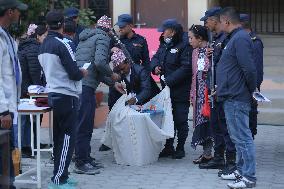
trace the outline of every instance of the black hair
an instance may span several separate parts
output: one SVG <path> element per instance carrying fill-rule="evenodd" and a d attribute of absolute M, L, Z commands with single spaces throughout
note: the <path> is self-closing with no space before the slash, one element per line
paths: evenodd
<path fill-rule="evenodd" d="M 3 17 L 9 9 L 14 10 L 17 8 L 15 7 L 11 8 L 7 8 L 3 10 L 0 11 L 0 17 Z"/>
<path fill-rule="evenodd" d="M 73 34 L 76 33 L 76 26 L 77 28 L 76 22 L 69 18 L 67 19 L 65 19 L 64 24 L 64 31 L 65 33 L 69 33 Z"/>
<path fill-rule="evenodd" d="M 181 24 L 176 24 L 176 25 L 168 29 L 171 29 L 175 31 L 175 33 L 172 38 L 172 41 L 174 45 L 175 45 L 183 41 L 183 32 L 184 34 L 183 28 Z M 163 33 L 162 33 L 159 39 L 161 43 L 162 41 L 162 44 L 164 40 Z"/>
<path fill-rule="evenodd" d="M 47 30 L 47 29 L 46 25 L 38 25 L 38 26 L 35 31 L 36 34 L 40 36 L 44 34 Z"/>
<path fill-rule="evenodd" d="M 207 41 L 209 40 L 208 35 L 208 31 L 206 27 L 205 26 L 197 25 L 192 25 L 190 29 L 188 30 L 192 32 L 196 39 L 197 38 L 202 39 L 202 40 Z"/>
<path fill-rule="evenodd" d="M 251 29 L 251 26 L 249 21 L 243 21 L 245 22 L 241 22 L 242 27 L 245 29 Z"/>
<path fill-rule="evenodd" d="M 236 24 L 240 23 L 240 15 L 238 11 L 233 7 L 227 7 L 223 9 L 219 12 L 220 17 L 221 16 L 225 16 L 229 18 L 230 22 L 234 23 L 232 24 Z"/>

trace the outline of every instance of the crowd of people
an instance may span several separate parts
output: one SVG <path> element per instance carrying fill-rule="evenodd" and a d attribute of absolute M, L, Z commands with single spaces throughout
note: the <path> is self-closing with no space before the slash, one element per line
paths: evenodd
<path fill-rule="evenodd" d="M 96 105 L 95 92 L 101 82 L 109 86 L 108 106 L 110 110 L 125 91 L 133 96 L 124 105 L 142 105 L 159 93 L 160 89 L 150 74 L 161 76 L 161 87 L 170 87 L 170 93 L 175 133 L 177 137 L 177 146 L 173 146 L 175 138 L 167 139 L 164 148 L 160 153 L 160 158 L 182 159 L 186 155 L 185 144 L 189 133 L 188 118 L 190 104 L 193 108 L 193 134 L 190 145 L 195 149 L 201 145 L 203 149 L 202 154 L 192 161 L 202 169 L 219 169 L 218 176 L 226 180 L 235 180 L 227 185 L 231 188 L 251 188 L 256 186 L 256 167 L 254 137 L 257 132 L 257 103 L 252 96 L 253 92 L 260 89 L 263 78 L 263 45 L 260 38 L 251 30 L 249 14 L 241 14 L 233 7 L 211 7 L 200 20 L 205 25 L 193 25 L 187 30 L 174 18 L 165 20 L 158 30 L 161 34 L 159 48 L 150 61 L 147 42 L 145 38 L 134 31 L 133 17 L 127 13 L 118 16 L 117 31 L 113 30 L 111 18 L 103 15 L 94 26 L 86 28 L 78 24 L 79 9 L 70 7 L 63 11 L 53 10 L 46 14 L 46 25 L 31 24 L 27 30 L 26 37 L 20 40 L 19 47 L 7 30 L 11 24 L 19 21 L 20 11 L 25 11 L 29 7 L 15 0 L 0 0 L 0 130 L 14 128 L 18 100 L 28 96 L 28 85 L 45 85 L 48 91 L 48 105 L 54 110 L 53 139 L 54 171 L 48 188 L 74 188 L 77 182 L 69 177 L 68 170 L 74 153 L 74 173 L 92 175 L 100 173 L 103 165 L 91 156 L 91 143 Z M 22 116 L 23 139 L 22 137 L 23 153 L 29 156 L 30 152 L 30 116 Z M 11 188 L 15 188 L 13 184 L 13 168 L 11 163 Z M 99 150 L 104 151 L 109 150 L 108 146 L 102 145 Z M 11 145 L 13 145 L 13 136 L 11 136 Z"/>

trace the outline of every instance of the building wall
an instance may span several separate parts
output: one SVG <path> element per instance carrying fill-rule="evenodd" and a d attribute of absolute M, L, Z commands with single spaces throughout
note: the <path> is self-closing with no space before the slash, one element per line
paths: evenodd
<path fill-rule="evenodd" d="M 117 21 L 117 17 L 121 14 L 131 14 L 131 0 L 126 0 L 120 1 L 122 0 L 113 0 L 113 23 L 116 23 Z"/>

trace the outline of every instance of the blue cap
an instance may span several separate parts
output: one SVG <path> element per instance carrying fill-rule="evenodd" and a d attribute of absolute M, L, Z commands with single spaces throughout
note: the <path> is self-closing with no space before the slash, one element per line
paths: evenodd
<path fill-rule="evenodd" d="M 178 24 L 177 20 L 175 19 L 166 19 L 168 20 L 164 20 L 161 27 L 158 28 L 158 32 L 164 32 L 166 29 L 171 28 L 172 28 Z"/>
<path fill-rule="evenodd" d="M 247 14 L 240 14 L 240 22 L 248 22 L 250 20 L 250 16 Z"/>
<path fill-rule="evenodd" d="M 114 25 L 118 25 L 118 27 L 122 28 L 126 26 L 128 24 L 133 24 L 133 19 L 131 15 L 127 14 L 123 14 L 118 16 L 118 22 Z"/>
<path fill-rule="evenodd" d="M 78 9 L 74 7 L 72 7 L 65 9 L 64 14 L 64 15 L 69 18 L 73 17 L 77 17 L 79 14 L 79 9 Z"/>
<path fill-rule="evenodd" d="M 205 12 L 205 16 L 204 16 L 199 20 L 202 21 L 206 21 L 208 18 L 209 17 L 217 15 L 222 8 L 220 7 L 214 7 L 210 9 Z"/>

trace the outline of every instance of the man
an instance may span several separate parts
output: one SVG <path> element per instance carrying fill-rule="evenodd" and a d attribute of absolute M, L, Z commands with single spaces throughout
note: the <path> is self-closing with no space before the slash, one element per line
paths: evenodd
<path fill-rule="evenodd" d="M 41 46 L 39 54 L 39 60 L 45 74 L 46 78 L 48 94 L 48 105 L 53 108 L 54 117 L 53 120 L 53 132 L 54 150 L 53 148 L 54 156 L 54 167 L 53 176 L 51 179 L 52 183 L 48 185 L 48 189 L 62 189 L 64 188 L 73 189 L 76 182 L 68 177 L 68 169 L 74 149 L 75 141 L 75 136 L 79 98 L 78 98 L 81 91 L 81 84 L 80 80 L 87 75 L 88 71 L 77 67 L 74 55 L 70 45 L 63 40 L 63 35 L 64 15 L 58 11 L 50 11 L 46 16 L 46 20 L 49 28 L 48 35 Z"/>
<path fill-rule="evenodd" d="M 65 9 L 64 12 L 66 18 L 74 21 L 76 25 L 76 30 L 74 38 L 75 47 L 77 47 L 79 43 L 79 37 L 80 33 L 84 30 L 84 27 L 83 26 L 79 24 L 79 9 L 78 9 L 74 7 L 72 7 Z"/>
<path fill-rule="evenodd" d="M 103 82 L 110 86 L 115 87 L 116 86 L 115 81 L 118 81 L 120 78 L 118 74 L 113 73 L 109 65 L 110 47 L 110 38 L 108 34 L 111 27 L 111 19 L 106 16 L 104 16 L 99 19 L 97 23 L 96 28 L 85 29 L 80 35 L 80 41 L 77 50 L 76 54 L 76 58 L 78 66 L 84 66 L 86 62 L 91 64 L 88 66 L 89 73 L 87 77 L 83 79 L 83 83 L 81 101 L 80 105 L 79 114 L 80 119 L 78 125 L 78 129 L 77 133 L 75 153 L 76 155 L 76 159 L 74 172 L 81 174 L 90 174 L 90 175 L 99 173 L 98 169 L 103 167 L 100 165 L 98 165 L 90 155 L 91 151 L 91 147 L 90 144 L 93 132 L 94 120 L 96 105 L 95 92 L 100 82 Z"/>
<path fill-rule="evenodd" d="M 137 64 L 144 66 L 149 73 L 150 71 L 150 60 L 149 56 L 148 45 L 146 39 L 140 35 L 135 33 L 136 32 L 132 29 L 134 28 L 132 15 L 127 14 L 123 14 L 119 16 L 118 17 L 118 22 L 115 24 L 119 27 L 120 39 L 123 44 L 124 44 L 130 55 L 134 63 Z M 108 103 L 110 110 L 112 107 L 120 96 L 120 95 L 115 89 L 111 88 L 110 87 Z M 103 147 L 99 151 L 104 151 L 108 149 Z"/>
<path fill-rule="evenodd" d="M 166 81 L 161 81 L 162 86 L 168 85 L 170 89 L 171 93 L 171 98 L 173 110 L 173 117 L 175 129 L 177 132 L 178 143 L 176 148 L 174 148 L 174 138 L 168 139 L 163 150 L 160 154 L 160 157 L 171 157 L 174 159 L 182 159 L 185 155 L 184 145 L 186 141 L 188 134 L 188 122 L 189 100 L 191 84 L 192 70 L 191 59 L 192 53 L 192 49 L 188 43 L 184 43 L 183 38 L 184 33 L 181 25 L 174 19 L 168 19 L 163 22 L 162 27 L 157 30 L 163 32 L 160 38 L 160 44 L 159 48 L 157 52 L 153 57 L 151 61 L 151 69 L 153 74 L 162 76 L 163 75 Z"/>
<path fill-rule="evenodd" d="M 9 26 L 13 23 L 18 23 L 20 15 L 20 11 L 23 11 L 27 9 L 27 5 L 15 0 L 0 0 L 0 130 L 10 130 L 10 149 L 11 147 L 10 156 L 10 162 L 9 167 L 10 179 L 9 177 L 10 183 L 5 186 L 0 183 L 0 188 L 8 188 L 12 189 L 16 187 L 13 186 L 14 178 L 14 171 L 12 159 L 13 141 L 13 136 L 12 127 L 14 114 L 17 112 L 17 105 L 20 97 L 21 81 L 21 73 L 20 66 L 17 55 L 17 50 L 16 43 L 12 37 L 8 32 Z M 2 162 L 2 151 L 2 147 L 0 147 L 0 162 Z M 3 172 L 2 163 L 0 163 L 0 176 Z"/>
<path fill-rule="evenodd" d="M 212 129 L 213 127 L 214 141 L 214 158 L 207 163 L 201 164 L 200 163 L 199 168 L 204 169 L 223 169 L 225 161 L 224 160 L 224 155 L 226 155 L 226 170 L 229 169 L 230 171 L 235 170 L 235 147 L 228 133 L 227 128 L 224 112 L 223 108 L 221 103 L 216 102 L 216 99 L 215 99 L 213 108 L 211 108 L 210 123 Z M 213 40 L 214 42 L 213 47 L 214 75 L 216 76 L 216 68 L 222 54 L 222 45 L 224 45 L 226 36 L 227 36 L 222 30 L 219 15 L 220 7 L 214 7 L 205 12 L 205 16 L 199 20 L 206 22 L 205 26 L 209 29 L 212 34 L 210 35 L 216 34 Z M 211 74 L 212 72 L 212 61 L 211 63 L 210 70 L 208 75 L 209 79 L 209 83 L 214 82 L 214 87 L 216 84 L 216 77 L 212 78 Z"/>
<path fill-rule="evenodd" d="M 122 75 L 122 81 L 124 81 L 126 85 L 127 92 L 133 94 L 134 96 L 126 102 L 126 104 L 131 105 L 137 104 L 141 105 L 146 103 L 160 92 L 160 90 L 148 71 L 143 66 L 136 64 L 131 64 L 126 61 L 126 58 L 122 51 L 123 50 L 116 50 L 113 54 L 111 58 L 111 60 L 114 66 L 114 69 Z"/>
<path fill-rule="evenodd" d="M 250 26 L 250 18 L 248 14 L 240 14 L 240 18 L 242 26 L 249 34 L 253 42 L 254 62 L 256 67 L 257 73 L 257 90 L 260 91 L 260 87 L 263 81 L 263 44 L 261 40 L 256 34 L 257 33 L 253 32 Z M 254 137 L 257 133 L 257 113 L 258 115 L 257 107 L 258 105 L 256 100 L 253 100 L 250 113 L 250 128 Z"/>
<path fill-rule="evenodd" d="M 218 103 L 222 101 L 226 119 L 229 135 L 236 147 L 237 159 L 236 165 L 237 169 L 233 174 L 220 176 L 224 179 L 236 179 L 236 181 L 228 184 L 228 187 L 233 188 L 250 188 L 256 186 L 256 178 L 255 173 L 256 169 L 255 152 L 255 148 L 251 132 L 249 128 L 249 114 L 252 98 L 252 94 L 256 87 L 256 70 L 253 58 L 253 45 L 250 37 L 246 31 L 241 28 L 239 14 L 234 8 L 228 7 L 219 11 L 222 31 L 226 32 L 229 40 L 222 52 L 222 55 L 219 61 L 216 70 L 217 98 Z"/>

